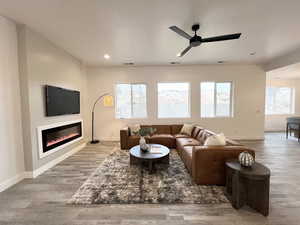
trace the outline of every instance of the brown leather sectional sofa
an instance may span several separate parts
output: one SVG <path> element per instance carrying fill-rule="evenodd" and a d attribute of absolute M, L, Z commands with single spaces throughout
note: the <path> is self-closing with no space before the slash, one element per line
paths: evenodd
<path fill-rule="evenodd" d="M 156 129 L 156 133 L 147 139 L 146 138 L 147 143 L 160 144 L 164 145 L 170 148 L 176 148 L 181 158 L 192 177 L 197 184 L 210 185 L 225 185 L 225 160 L 237 158 L 240 153 L 244 151 L 247 151 L 255 157 L 255 152 L 252 150 L 232 140 L 228 139 L 226 141 L 226 146 L 204 146 L 204 143 L 207 137 L 214 134 L 214 133 L 199 126 L 195 126 L 192 132 L 191 136 L 182 134 L 180 132 L 183 125 L 141 125 L 141 127 L 148 127 L 150 126 Z M 134 146 L 139 144 L 139 136 L 130 135 L 130 129 L 127 127 L 120 130 L 120 137 L 121 149 L 129 149 Z"/>

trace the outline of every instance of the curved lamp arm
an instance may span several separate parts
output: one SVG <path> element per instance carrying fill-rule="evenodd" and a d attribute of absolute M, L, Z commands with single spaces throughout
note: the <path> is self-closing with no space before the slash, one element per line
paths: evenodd
<path fill-rule="evenodd" d="M 97 103 L 98 102 L 105 96 L 110 95 L 110 93 L 106 93 L 98 97 L 93 106 L 92 113 L 93 111 L 94 113 L 95 107 Z"/>
<path fill-rule="evenodd" d="M 93 106 L 92 111 L 92 139 L 90 143 L 93 144 L 99 143 L 99 140 L 95 140 L 94 137 L 94 112 L 96 104 L 105 96 L 110 95 L 110 93 L 106 93 L 102 95 L 97 98 Z"/>

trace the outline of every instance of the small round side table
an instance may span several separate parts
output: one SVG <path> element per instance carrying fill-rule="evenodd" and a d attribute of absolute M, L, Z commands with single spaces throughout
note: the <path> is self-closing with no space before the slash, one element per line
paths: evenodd
<path fill-rule="evenodd" d="M 225 193 L 228 198 L 231 202 L 232 206 L 237 209 L 241 208 L 245 204 L 266 216 L 268 216 L 269 212 L 269 198 L 270 180 L 270 176 L 271 172 L 267 167 L 259 163 L 255 162 L 251 168 L 244 167 L 239 164 L 238 160 L 230 160 L 226 162 L 226 189 Z"/>

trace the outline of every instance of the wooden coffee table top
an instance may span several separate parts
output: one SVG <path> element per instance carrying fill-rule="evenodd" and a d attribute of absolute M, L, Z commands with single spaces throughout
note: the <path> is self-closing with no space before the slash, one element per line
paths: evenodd
<path fill-rule="evenodd" d="M 226 166 L 227 166 L 234 170 L 239 172 L 242 175 L 247 177 L 256 178 L 260 178 L 268 176 L 270 176 L 270 169 L 260 163 L 256 162 L 254 163 L 252 167 L 245 167 L 241 166 L 238 160 L 230 160 L 226 162 Z"/>
<path fill-rule="evenodd" d="M 130 154 L 135 157 L 141 159 L 147 160 L 147 159 L 151 160 L 152 159 L 159 159 L 164 157 L 168 155 L 170 152 L 169 148 L 165 146 L 157 144 L 149 144 L 150 148 L 150 151 L 146 152 L 141 151 L 139 145 L 135 146 L 130 149 Z M 151 150 L 155 151 L 159 151 L 161 153 L 151 153 Z"/>

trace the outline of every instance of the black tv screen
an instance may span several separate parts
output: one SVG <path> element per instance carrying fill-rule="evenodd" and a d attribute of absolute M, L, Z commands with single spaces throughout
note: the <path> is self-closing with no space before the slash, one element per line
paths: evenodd
<path fill-rule="evenodd" d="M 80 93 L 79 91 L 71 90 L 66 89 L 47 85 L 45 86 L 46 98 L 46 116 L 54 116 L 72 114 L 79 114 L 80 112 Z"/>

